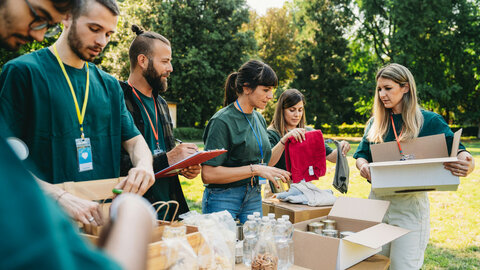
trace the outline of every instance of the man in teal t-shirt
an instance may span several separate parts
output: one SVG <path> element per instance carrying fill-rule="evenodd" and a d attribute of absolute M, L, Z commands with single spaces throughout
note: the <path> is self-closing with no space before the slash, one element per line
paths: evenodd
<path fill-rule="evenodd" d="M 30 150 L 28 162 L 33 173 L 49 183 L 61 183 L 67 181 L 83 181 L 118 177 L 120 170 L 120 150 L 122 145 L 131 156 L 134 166 L 129 172 L 129 176 L 117 186 L 127 192 L 144 194 L 154 181 L 151 155 L 145 141 L 136 128 L 125 106 L 122 91 L 116 79 L 102 71 L 91 63 L 107 44 L 109 37 L 115 32 L 119 11 L 115 0 L 102 1 L 86 0 L 81 7 L 73 11 L 64 24 L 65 28 L 58 41 L 52 46 L 15 59 L 5 65 L 0 76 L 0 115 L 11 129 L 13 134 L 25 142 Z M 84 223 L 101 224 L 102 220 L 98 205 L 81 201 L 69 194 L 63 194 L 59 188 L 43 183 L 45 190 L 56 198 L 74 218 Z"/>

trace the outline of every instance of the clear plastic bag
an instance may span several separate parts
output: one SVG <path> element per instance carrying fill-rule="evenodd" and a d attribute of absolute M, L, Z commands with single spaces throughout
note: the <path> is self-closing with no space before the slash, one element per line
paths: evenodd
<path fill-rule="evenodd" d="M 165 256 L 163 257 L 167 258 L 166 267 L 165 269 L 172 270 L 195 270 L 199 269 L 197 256 L 192 248 L 189 243 L 186 237 L 186 228 L 183 224 L 182 226 L 166 226 L 163 237 L 163 241 L 165 245 L 165 250 L 164 248 Z"/>
<path fill-rule="evenodd" d="M 180 216 L 185 224 L 199 227 L 199 231 L 202 235 L 208 248 L 203 246 L 203 252 L 198 252 L 198 258 L 200 269 L 234 269 L 235 265 L 235 255 L 236 233 L 236 224 L 229 212 L 225 211 L 202 215 L 192 211 Z"/>

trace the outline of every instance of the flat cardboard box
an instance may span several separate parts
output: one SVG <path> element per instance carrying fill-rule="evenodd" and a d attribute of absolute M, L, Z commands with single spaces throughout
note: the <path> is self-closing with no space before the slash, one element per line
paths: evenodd
<path fill-rule="evenodd" d="M 263 215 L 270 213 L 275 213 L 275 217 L 278 218 L 282 217 L 282 215 L 289 215 L 291 223 L 296 223 L 307 220 L 327 215 L 331 211 L 332 206 L 324 206 L 314 207 L 306 205 L 300 204 L 295 204 L 284 202 L 274 198 L 266 199 L 262 202 Z"/>
<path fill-rule="evenodd" d="M 445 135 L 441 134 L 417 138 L 409 142 L 401 142 L 403 153 L 413 155 L 415 159 L 401 161 L 397 143 L 396 141 L 371 145 L 371 149 L 373 162 L 369 164 L 372 182 L 372 191 L 377 195 L 392 195 L 416 192 L 435 191 L 456 191 L 460 182 L 459 177 L 451 174 L 451 172 L 445 169 L 443 163 L 457 161 L 456 155 L 458 150 L 462 130 L 461 129 L 454 134 L 451 155 L 449 156 L 446 142 Z"/>
<path fill-rule="evenodd" d="M 382 246 L 408 233 L 408 230 L 398 227 L 385 224 L 381 222 L 391 202 L 385 201 L 344 197 L 339 197 L 335 203 L 328 216 L 320 217 L 294 224 L 294 261 L 296 265 L 311 269 L 325 269 L 327 270 L 346 269 L 381 251 Z M 312 222 L 319 221 L 326 219 L 332 219 L 336 221 L 336 227 L 339 232 L 346 231 L 352 231 L 356 233 L 342 239 L 329 237 L 313 233 L 307 231 L 307 225 Z"/>

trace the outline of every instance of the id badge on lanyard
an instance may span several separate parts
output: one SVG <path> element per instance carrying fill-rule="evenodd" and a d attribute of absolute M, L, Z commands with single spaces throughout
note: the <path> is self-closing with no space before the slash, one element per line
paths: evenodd
<path fill-rule="evenodd" d="M 153 154 L 156 155 L 157 155 L 163 152 L 163 150 L 158 147 L 158 146 L 157 144 L 157 148 L 153 150 Z"/>
<path fill-rule="evenodd" d="M 90 171 L 88 170 L 93 170 L 92 150 L 91 149 L 90 139 L 88 138 L 78 138 L 80 139 L 75 139 L 77 151 L 77 156 L 79 168 L 79 172 Z"/>
<path fill-rule="evenodd" d="M 267 184 L 265 183 L 267 183 L 267 179 L 263 177 L 259 176 L 258 175 L 259 185 Z M 268 165 L 265 163 L 259 163 L 259 165 L 266 166 Z"/>

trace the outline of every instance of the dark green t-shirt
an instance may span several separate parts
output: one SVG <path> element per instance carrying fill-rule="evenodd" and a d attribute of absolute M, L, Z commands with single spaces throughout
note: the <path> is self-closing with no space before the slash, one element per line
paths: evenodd
<path fill-rule="evenodd" d="M 272 129 L 268 129 L 268 134 L 270 143 L 272 148 L 280 141 L 281 137 L 279 133 L 276 130 Z M 281 169 L 286 170 L 285 152 L 283 152 L 281 157 L 277 163 L 274 166 Z M 326 156 L 327 156 L 333 152 L 333 150 L 326 142 L 325 144 Z M 306 128 L 307 131 L 311 131 L 315 129 L 308 127 L 306 127 Z"/>
<path fill-rule="evenodd" d="M 143 106 L 144 105 L 148 112 L 151 122 L 156 129 L 158 125 L 158 140 L 159 146 L 162 151 L 166 151 L 165 142 L 164 143 L 162 123 L 161 125 L 160 120 L 158 113 L 155 118 L 155 105 L 154 101 L 152 97 L 148 97 L 141 93 L 140 91 L 136 90 L 136 92 L 141 99 L 142 103 L 134 94 L 135 103 L 136 102 L 140 109 L 144 123 L 144 137 L 153 155 L 155 149 L 157 149 L 157 141 L 154 135 L 150 122 Z M 157 118 L 158 124 L 155 123 Z"/>
<path fill-rule="evenodd" d="M 144 137 L 153 155 L 155 149 L 157 149 L 156 140 L 151 127 L 150 122 L 146 113 L 143 106 L 144 105 L 147 110 L 153 125 L 156 127 L 155 118 L 155 106 L 153 98 L 143 95 L 140 91 L 136 90 L 136 92 L 142 100 L 143 105 L 137 97 L 133 93 L 135 101 L 139 107 L 141 112 L 144 123 Z M 155 199 L 162 201 L 170 201 L 170 180 L 167 178 L 159 178 L 161 179 L 156 179 L 155 184 L 151 187 L 149 191 L 155 194 Z M 159 146 L 162 151 L 166 151 L 165 143 L 163 135 L 163 130 L 162 125 L 160 121 L 159 115 L 157 115 L 158 123 L 158 138 Z M 159 211 L 159 215 L 163 220 L 164 210 Z M 166 220 L 170 220 L 170 215 L 167 215 Z"/>
<path fill-rule="evenodd" d="M 218 111 L 210 120 L 205 130 L 203 138 L 205 145 L 205 150 L 221 149 L 222 148 L 228 150 L 228 152 L 202 164 L 213 166 L 239 167 L 251 164 L 260 164 L 262 159 L 259 145 L 253 131 L 245 117 L 246 116 L 257 133 L 259 131 L 264 156 L 263 162 L 268 164 L 271 157 L 271 149 L 266 128 L 266 122 L 260 113 L 254 110 L 252 114 L 244 114 L 235 107 L 233 103 Z M 246 178 L 229 184 L 211 184 L 207 187 L 230 187 L 250 183 L 250 178 Z"/>
<path fill-rule="evenodd" d="M 82 238 L 74 228 L 71 221 L 55 202 L 44 194 L 34 179 L 7 145 L 4 139 L 0 135 L 0 212 L 3 216 L 0 220 L 1 243 L 0 248 L 0 269 L 47 269 L 51 270 L 62 269 L 121 269 L 117 263 L 103 254 Z"/>
<path fill-rule="evenodd" d="M 131 115 L 126 109 L 122 91 L 116 79 L 99 69 L 93 64 L 89 63 L 90 90 L 84 123 L 85 136 L 90 139 L 92 152 L 93 170 L 80 172 L 77 157 L 77 149 L 75 139 L 80 138 L 81 133 L 73 98 L 69 87 L 55 56 L 46 48 L 35 52 L 19 57 L 7 63 L 4 67 L 0 76 L 0 114 L 15 136 L 20 138 L 28 145 L 30 152 L 28 160 L 34 173 L 41 178 L 51 183 L 59 183 L 67 181 L 80 181 L 118 177 L 119 175 L 121 142 L 132 138 L 140 134 L 133 122 Z M 81 70 L 65 65 L 66 70 L 72 83 L 80 109 L 83 105 L 86 85 L 86 64 Z"/>
<path fill-rule="evenodd" d="M 442 116 L 432 112 L 424 110 L 421 110 L 422 114 L 424 118 L 424 122 L 418 137 L 429 136 L 439 134 L 445 134 L 448 151 L 450 155 L 454 134 L 448 125 L 445 121 Z M 368 162 L 372 162 L 372 158 L 371 153 L 370 144 L 374 144 L 367 140 L 367 135 L 373 121 L 373 119 L 369 122 L 364 135 L 353 157 L 356 159 L 361 158 L 365 158 Z M 393 117 L 396 129 L 399 133 L 402 129 L 403 123 L 402 114 L 394 114 Z M 388 132 L 384 139 L 384 143 L 385 142 L 395 141 L 395 137 L 392 125 L 390 125 Z M 465 147 L 460 143 L 459 149 L 465 149 Z"/>

